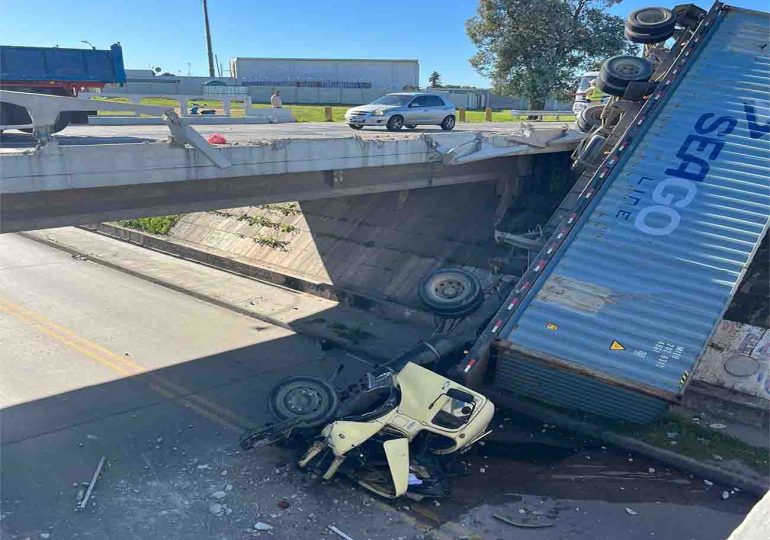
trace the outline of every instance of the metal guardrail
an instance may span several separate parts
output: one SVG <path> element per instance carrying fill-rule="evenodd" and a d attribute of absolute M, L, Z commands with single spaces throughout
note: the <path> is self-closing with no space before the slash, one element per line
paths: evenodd
<path fill-rule="evenodd" d="M 523 110 L 511 109 L 511 116 L 526 116 L 530 119 L 535 119 L 542 120 L 546 116 L 554 116 L 558 120 L 564 116 L 574 117 L 575 113 L 571 110 L 567 111 L 529 110 Z"/>
<path fill-rule="evenodd" d="M 32 120 L 31 124 L 20 126 L 4 126 L 0 125 L 0 129 L 19 128 L 31 128 L 38 143 L 38 149 L 43 149 L 47 146 L 57 146 L 53 136 L 54 126 L 61 112 L 116 111 L 126 111 L 162 117 L 171 133 L 171 141 L 179 145 L 189 145 L 198 150 L 219 168 L 226 168 L 231 165 L 228 159 L 209 143 L 196 131 L 182 120 L 172 107 L 165 107 L 103 101 L 30 93 L 0 90 L 0 102 L 12 104 L 25 108 Z"/>

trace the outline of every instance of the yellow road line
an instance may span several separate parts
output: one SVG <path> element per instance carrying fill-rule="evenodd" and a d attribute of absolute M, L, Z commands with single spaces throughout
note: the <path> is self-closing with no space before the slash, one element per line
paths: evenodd
<path fill-rule="evenodd" d="M 96 362 L 124 376 L 132 376 L 141 375 L 147 378 L 147 383 L 150 388 L 167 398 L 183 403 L 188 408 L 235 432 L 241 432 L 250 422 L 224 407 L 192 393 L 190 390 L 155 373 L 149 372 L 145 368 L 128 357 L 120 355 L 48 319 L 37 313 L 4 299 L 0 297 L 0 311 L 5 313 L 21 321 L 35 326 L 39 331 Z"/>

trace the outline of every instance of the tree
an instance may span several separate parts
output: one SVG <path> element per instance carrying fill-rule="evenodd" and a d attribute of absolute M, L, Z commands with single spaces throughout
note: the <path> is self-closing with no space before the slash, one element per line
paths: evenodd
<path fill-rule="evenodd" d="M 431 86 L 432 87 L 436 88 L 437 87 L 441 87 L 441 76 L 438 71 L 433 71 L 429 77 L 428 80 Z"/>
<path fill-rule="evenodd" d="M 466 22 L 466 32 L 479 51 L 469 61 L 480 74 L 491 79 L 494 91 L 504 95 L 521 96 L 529 99 L 531 109 L 543 109 L 546 97 L 565 94 L 580 71 L 595 67 L 606 58 L 618 54 L 635 52 L 635 46 L 624 39 L 622 18 L 609 14 L 604 11 L 622 0 L 480 0 L 476 15 Z"/>

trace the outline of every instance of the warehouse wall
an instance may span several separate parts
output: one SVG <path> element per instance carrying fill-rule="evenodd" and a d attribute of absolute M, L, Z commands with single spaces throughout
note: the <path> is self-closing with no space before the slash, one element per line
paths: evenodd
<path fill-rule="evenodd" d="M 417 60 L 377 60 L 305 59 L 244 58 L 239 57 L 230 62 L 234 69 L 233 76 L 245 81 L 265 81 L 270 82 L 287 81 L 324 81 L 348 83 L 371 83 L 371 87 L 385 88 L 389 91 L 403 90 L 405 86 L 417 87 L 419 83 L 419 64 Z"/>

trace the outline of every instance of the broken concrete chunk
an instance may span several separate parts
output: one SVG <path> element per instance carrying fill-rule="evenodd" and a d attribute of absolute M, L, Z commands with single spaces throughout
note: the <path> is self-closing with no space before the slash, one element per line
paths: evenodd
<path fill-rule="evenodd" d="M 218 500 L 223 498 L 226 497 L 226 493 L 223 491 L 217 491 L 209 495 L 213 498 Z"/>
<path fill-rule="evenodd" d="M 273 530 L 273 526 L 263 522 L 258 522 L 254 524 L 253 528 L 258 531 L 269 531 Z"/>
<path fill-rule="evenodd" d="M 218 516 L 222 514 L 224 510 L 223 506 L 220 504 L 215 503 L 215 504 L 210 505 L 208 509 L 211 514 Z"/>

